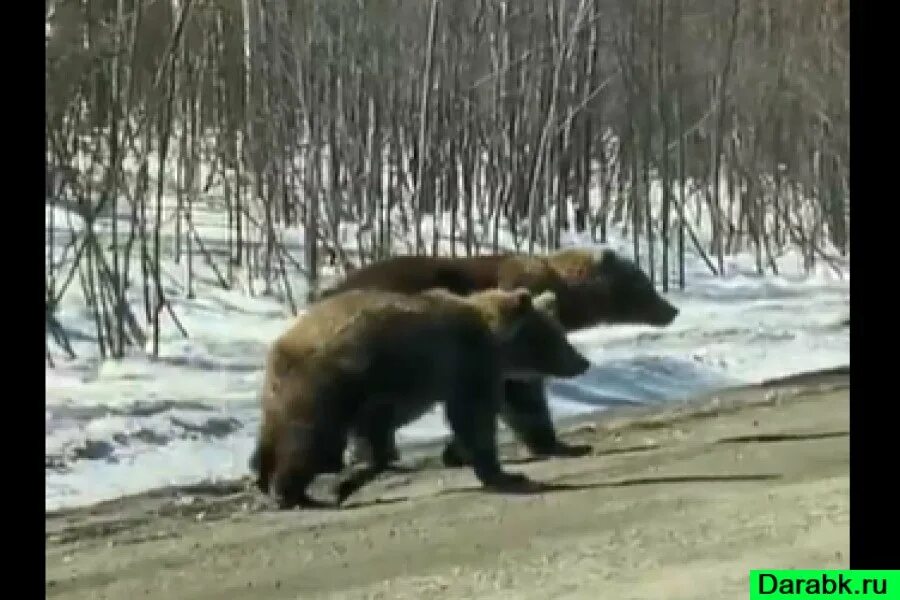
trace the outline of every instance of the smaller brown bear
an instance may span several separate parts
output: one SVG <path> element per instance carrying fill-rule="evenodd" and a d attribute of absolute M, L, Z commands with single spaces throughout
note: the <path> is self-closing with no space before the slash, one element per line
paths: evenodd
<path fill-rule="evenodd" d="M 503 490 L 532 484 L 524 475 L 505 472 L 498 459 L 496 444 L 496 419 L 501 406 L 504 380 L 547 376 L 572 377 L 584 373 L 590 364 L 570 343 L 553 314 L 554 296 L 550 292 L 533 299 L 527 290 L 486 290 L 464 298 L 440 288 L 413 295 L 371 290 L 343 292 L 315 304 L 275 341 L 268 355 L 262 399 L 262 419 L 258 447 L 250 461 L 262 492 L 268 493 L 271 481 L 282 507 L 316 504 L 305 493 L 309 484 L 317 474 L 341 472 L 349 433 L 365 441 L 373 451 L 371 468 L 343 480 L 337 488 L 338 503 L 389 466 L 394 450 L 395 430 L 419 418 L 436 403 L 441 402 L 456 440 L 470 459 L 476 476 L 485 487 Z"/>

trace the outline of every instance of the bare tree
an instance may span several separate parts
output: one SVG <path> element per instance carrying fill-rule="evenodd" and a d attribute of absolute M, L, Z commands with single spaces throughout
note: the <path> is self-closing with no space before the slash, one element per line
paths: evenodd
<path fill-rule="evenodd" d="M 535 252 L 559 246 L 567 231 L 598 233 L 604 243 L 618 230 L 630 237 L 634 255 L 668 289 L 676 251 L 679 287 L 685 288 L 688 254 L 697 254 L 711 273 L 723 273 L 726 254 L 750 249 L 760 272 L 776 271 L 778 256 L 791 246 L 802 250 L 807 268 L 841 261 L 849 240 L 849 3 L 845 0 L 746 3 L 705 0 L 559 0 L 430 2 L 335 0 L 222 3 L 56 0 L 47 4 L 47 166 L 66 175 L 64 185 L 48 187 L 48 354 L 74 352 L 56 310 L 65 295 L 80 287 L 90 312 L 99 353 L 118 358 L 152 337 L 151 354 L 159 353 L 160 335 L 170 321 L 186 336 L 169 299 L 174 288 L 190 299 L 210 284 L 276 296 L 294 310 L 297 279 L 307 282 L 313 296 L 321 278 L 398 252 L 478 254 L 513 247 Z M 429 245 L 423 237 L 427 222 L 433 224 Z"/>

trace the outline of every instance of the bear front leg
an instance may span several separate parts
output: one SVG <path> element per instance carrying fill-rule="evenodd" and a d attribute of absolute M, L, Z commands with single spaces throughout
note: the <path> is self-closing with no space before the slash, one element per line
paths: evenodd
<path fill-rule="evenodd" d="M 464 449 L 456 438 L 452 437 L 448 442 L 443 451 L 441 456 L 443 465 L 449 468 L 456 468 L 472 464 L 471 460 Z"/>
<path fill-rule="evenodd" d="M 493 378 L 490 373 L 479 372 L 473 368 L 473 371 L 462 375 L 456 383 L 453 392 L 448 398 L 446 404 L 446 415 L 456 440 L 470 457 L 475 475 L 485 487 L 502 491 L 522 490 L 534 487 L 533 482 L 521 473 L 511 473 L 504 470 L 499 461 L 496 442 L 497 408 L 502 397 L 502 386 L 500 381 Z"/>
<path fill-rule="evenodd" d="M 531 381 L 506 381 L 504 398 L 501 404 L 501 417 L 519 439 L 528 449 L 532 455 L 539 457 L 577 457 L 586 455 L 592 451 L 592 446 L 581 444 L 567 444 L 558 438 L 550 415 L 544 378 Z"/>

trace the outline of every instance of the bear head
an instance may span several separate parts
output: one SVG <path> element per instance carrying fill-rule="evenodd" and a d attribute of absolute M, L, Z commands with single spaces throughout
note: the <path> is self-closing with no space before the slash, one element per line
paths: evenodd
<path fill-rule="evenodd" d="M 562 282 L 561 287 L 563 322 L 571 329 L 592 326 L 602 323 L 623 324 L 644 324 L 661 327 L 669 324 L 679 315 L 679 310 L 658 293 L 646 273 L 633 262 L 610 249 L 596 251 L 583 249 L 564 249 L 546 257 L 546 261 Z"/>
<path fill-rule="evenodd" d="M 558 320 L 557 299 L 553 291 L 546 291 L 534 297 L 525 287 L 511 290 L 494 289 L 474 294 L 468 299 L 476 305 L 493 332 L 500 347 L 504 363 L 504 377 L 508 379 L 532 379 L 546 376 L 571 377 L 583 374 L 590 367 L 590 363 L 568 340 L 565 331 Z"/>

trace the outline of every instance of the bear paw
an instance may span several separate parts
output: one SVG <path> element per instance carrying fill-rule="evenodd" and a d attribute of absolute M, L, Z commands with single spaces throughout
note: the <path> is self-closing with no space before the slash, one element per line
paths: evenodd
<path fill-rule="evenodd" d="M 532 480 L 522 473 L 516 473 L 502 472 L 493 477 L 489 483 L 486 483 L 485 487 L 493 491 L 504 493 L 533 493 L 541 490 L 542 486 L 538 483 Z"/>
<path fill-rule="evenodd" d="M 564 457 L 569 458 L 585 456 L 589 454 L 593 451 L 593 446 L 586 444 L 567 444 L 563 442 L 558 442 L 554 447 L 546 450 L 535 452 L 535 455 L 541 457 Z"/>
<path fill-rule="evenodd" d="M 443 451 L 442 456 L 442 462 L 445 467 L 450 468 L 456 468 L 468 465 L 470 463 L 466 459 L 454 444 L 448 444 Z"/>

